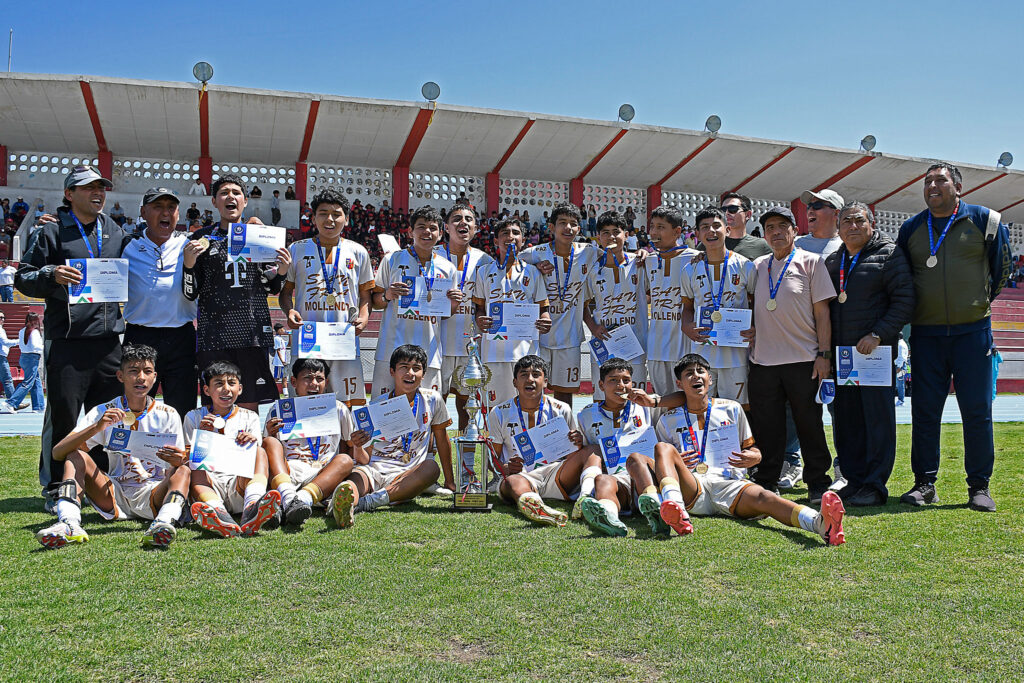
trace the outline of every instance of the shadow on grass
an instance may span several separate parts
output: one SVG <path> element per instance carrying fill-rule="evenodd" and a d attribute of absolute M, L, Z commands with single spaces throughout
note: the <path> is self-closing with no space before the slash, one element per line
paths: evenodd
<path fill-rule="evenodd" d="M 802 545 L 806 549 L 823 548 L 827 546 L 819 535 L 809 533 L 805 531 L 786 526 L 771 526 L 761 524 L 761 520 L 749 520 L 736 518 L 732 520 L 741 525 L 746 526 L 756 527 L 764 532 L 772 532 L 785 536 L 791 541 L 798 545 Z"/>
<path fill-rule="evenodd" d="M 0 500 L 0 514 L 24 512 L 31 512 L 41 513 L 45 512 L 43 508 L 43 498 L 39 496 L 25 497 L 9 498 Z"/>

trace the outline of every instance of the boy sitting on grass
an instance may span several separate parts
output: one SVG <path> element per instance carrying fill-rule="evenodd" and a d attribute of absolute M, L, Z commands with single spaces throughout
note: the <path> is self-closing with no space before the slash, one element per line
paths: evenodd
<path fill-rule="evenodd" d="M 267 455 L 262 447 L 256 446 L 255 472 L 251 478 L 201 470 L 194 471 L 191 476 L 192 515 L 201 528 L 226 538 L 241 535 L 251 536 L 276 517 L 280 508 L 280 494 L 276 491 L 267 491 Z M 215 361 L 204 370 L 201 377 L 203 393 L 211 399 L 211 406 L 193 409 L 185 417 L 183 428 L 185 441 L 188 449 L 193 447 L 198 431 L 209 431 L 232 437 L 239 446 L 258 442 L 260 433 L 259 417 L 256 412 L 237 406 L 236 402 L 242 391 L 241 372 L 237 366 L 227 361 Z M 241 525 L 234 523 L 233 514 L 241 513 Z"/>
<path fill-rule="evenodd" d="M 117 377 L 123 386 L 123 395 L 89 410 L 77 425 L 76 429 L 53 448 L 53 459 L 64 462 L 64 480 L 58 485 L 56 510 L 59 521 L 35 534 L 45 548 L 59 548 L 69 543 L 84 543 L 90 539 L 81 525 L 82 520 L 80 496 L 84 491 L 92 505 L 105 520 L 136 519 L 153 520 L 143 539 L 144 546 L 165 548 L 176 538 L 175 524 L 182 514 L 190 479 L 190 473 L 183 445 L 181 420 L 174 409 L 151 398 L 148 394 L 156 379 L 156 351 L 148 345 L 124 345 Z M 114 430 L 119 428 L 135 432 L 175 434 L 175 445 L 162 446 L 155 454 L 168 464 L 163 466 L 132 456 L 123 433 L 112 442 Z M 97 447 L 106 450 L 109 466 L 105 474 L 87 451 Z"/>
<path fill-rule="evenodd" d="M 361 453 L 361 447 L 350 448 L 354 425 L 350 409 L 341 401 L 336 401 L 339 433 L 311 438 L 301 437 L 285 438 L 280 434 L 284 423 L 278 413 L 278 403 L 272 406 L 267 417 L 263 447 L 267 453 L 271 487 L 280 493 L 285 523 L 300 527 L 311 515 L 313 506 L 328 498 L 329 512 L 341 527 L 351 525 L 351 509 L 354 502 L 355 488 L 343 481 L 351 473 L 354 464 L 350 452 Z M 303 397 L 327 393 L 330 367 L 326 361 L 309 358 L 299 358 L 293 363 L 291 380 L 294 397 Z"/>

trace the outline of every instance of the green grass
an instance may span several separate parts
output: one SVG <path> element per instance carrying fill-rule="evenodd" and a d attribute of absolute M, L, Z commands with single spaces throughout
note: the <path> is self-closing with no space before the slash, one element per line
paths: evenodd
<path fill-rule="evenodd" d="M 966 510 L 960 429 L 944 427 L 940 504 L 914 511 L 897 503 L 848 517 L 846 546 L 828 549 L 815 537 L 771 521 L 742 523 L 727 519 L 697 519 L 695 536 L 654 541 L 640 519 L 633 519 L 628 539 L 597 538 L 578 522 L 560 530 L 534 527 L 503 504 L 490 515 L 448 513 L 448 501 L 437 497 L 357 518 L 355 529 L 340 531 L 317 515 L 298 533 L 277 530 L 252 539 L 218 540 L 185 529 L 167 553 L 139 549 L 144 523 L 105 524 L 91 511 L 84 516 L 92 541 L 84 546 L 43 552 L 32 534 L 53 519 L 42 513 L 35 483 L 38 439 L 0 439 L 0 678 L 34 680 L 223 680 L 227 679 L 482 680 L 1019 680 L 1024 653 L 1024 548 L 1020 494 L 1024 480 L 1024 424 L 997 425 L 997 471 L 991 490 L 1001 510 L 987 515 Z M 909 485 L 909 429 L 900 426 L 900 452 L 891 490 L 898 497 Z"/>

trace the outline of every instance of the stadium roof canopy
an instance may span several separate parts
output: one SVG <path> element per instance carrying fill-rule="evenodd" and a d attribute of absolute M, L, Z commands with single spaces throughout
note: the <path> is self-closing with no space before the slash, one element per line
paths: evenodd
<path fill-rule="evenodd" d="M 192 161 L 207 156 L 216 161 L 293 165 L 301 162 L 418 170 L 482 176 L 492 172 L 506 177 L 661 190 L 718 194 L 732 190 L 760 198 L 795 199 L 804 189 L 832 187 L 848 199 L 857 198 L 888 211 L 917 212 L 923 208 L 921 177 L 932 160 L 664 127 L 438 104 L 433 112 L 426 103 L 362 99 L 329 95 L 209 85 L 206 95 L 208 115 L 201 117 L 197 84 L 64 75 L 4 74 L 0 79 L 0 144 L 11 150 L 88 153 L 106 151 L 118 156 Z M 1024 221 L 1024 171 L 957 163 L 964 176 L 963 190 L 969 201 L 1002 210 L 1007 220 Z"/>

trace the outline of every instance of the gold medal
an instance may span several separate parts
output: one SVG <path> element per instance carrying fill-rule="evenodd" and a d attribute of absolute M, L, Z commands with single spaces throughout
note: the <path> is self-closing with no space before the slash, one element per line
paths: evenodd
<path fill-rule="evenodd" d="M 205 250 L 209 248 L 211 243 L 209 239 L 205 237 L 200 238 L 196 241 L 202 249 Z"/>
<path fill-rule="evenodd" d="M 428 302 L 431 302 L 432 300 L 432 292 L 429 290 L 428 289 L 426 298 Z"/>
<path fill-rule="evenodd" d="M 711 319 L 713 323 L 718 323 L 722 321 L 724 316 L 720 311 L 716 310 L 711 314 Z"/>
<path fill-rule="evenodd" d="M 776 310 L 777 306 L 777 303 L 775 299 L 769 299 L 766 304 L 766 307 L 768 311 L 772 311 Z"/>
<path fill-rule="evenodd" d="M 848 297 L 846 292 L 845 290 L 841 292 L 840 292 L 838 296 L 838 302 L 841 304 L 846 302 Z"/>
<path fill-rule="evenodd" d="M 212 420 L 212 425 L 215 429 L 220 430 L 224 429 L 226 423 L 223 417 L 217 416 Z"/>
<path fill-rule="evenodd" d="M 337 300 L 336 296 L 333 294 L 328 294 L 326 297 L 326 305 L 332 308 L 336 307 Z"/>
<path fill-rule="evenodd" d="M 926 261 L 926 266 L 929 268 L 933 268 L 938 264 L 938 260 L 936 255 L 930 255 Z"/>
<path fill-rule="evenodd" d="M 696 465 L 695 470 L 698 474 L 706 474 L 709 469 L 708 465 L 704 462 L 701 462 Z"/>
<path fill-rule="evenodd" d="M 126 410 L 121 422 L 125 425 L 129 427 L 135 424 L 137 420 L 137 418 L 134 412 L 130 410 Z"/>

